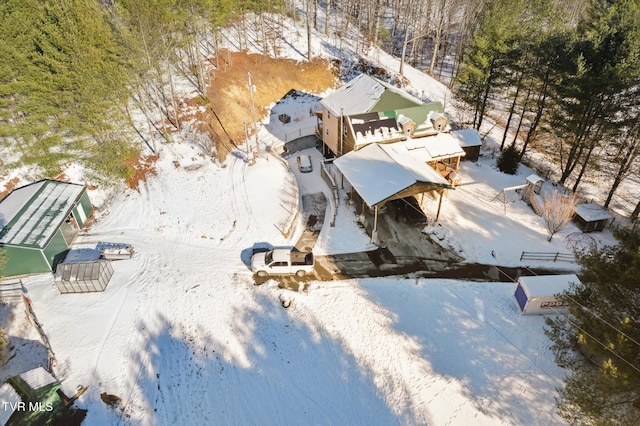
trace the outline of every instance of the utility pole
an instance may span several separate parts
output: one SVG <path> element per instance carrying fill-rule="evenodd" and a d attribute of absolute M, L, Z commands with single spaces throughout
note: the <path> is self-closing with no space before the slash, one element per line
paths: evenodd
<path fill-rule="evenodd" d="M 247 157 L 246 156 L 248 162 L 249 161 L 250 155 L 249 138 L 248 135 L 247 126 L 247 122 L 245 121 L 243 121 L 244 130 L 246 147 L 247 153 L 246 151 Z"/>
<path fill-rule="evenodd" d="M 256 117 L 253 97 L 253 93 L 256 89 L 256 86 L 252 84 L 251 77 L 252 77 L 250 72 L 248 72 L 248 84 L 250 95 L 251 110 L 253 123 L 254 127 L 254 131 L 256 147 L 256 153 L 259 152 L 258 137 L 258 131 Z"/>

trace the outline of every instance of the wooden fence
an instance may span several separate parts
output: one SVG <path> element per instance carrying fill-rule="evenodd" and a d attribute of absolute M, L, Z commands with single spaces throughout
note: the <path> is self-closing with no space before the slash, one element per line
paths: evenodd
<path fill-rule="evenodd" d="M 333 178 L 326 169 L 325 165 L 322 161 L 320 164 L 321 168 L 321 176 L 329 188 L 332 194 L 333 202 L 333 206 L 332 217 L 330 222 L 330 226 L 334 228 L 336 219 L 339 200 L 337 187 Z"/>
<path fill-rule="evenodd" d="M 574 254 L 570 253 L 550 252 L 531 252 L 523 251 L 521 255 L 520 260 L 531 260 L 546 261 L 561 262 L 559 261 L 568 262 L 576 262 Z"/>

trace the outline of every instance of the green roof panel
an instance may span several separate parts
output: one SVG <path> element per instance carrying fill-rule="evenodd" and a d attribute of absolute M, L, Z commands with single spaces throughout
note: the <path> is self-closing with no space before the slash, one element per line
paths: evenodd
<path fill-rule="evenodd" d="M 3 219 L 4 226 L 0 232 L 0 244 L 43 248 L 54 234 L 61 224 L 65 221 L 76 201 L 84 191 L 84 186 L 80 185 L 48 180 L 44 180 L 15 190 L 0 202 L 0 215 Z"/>

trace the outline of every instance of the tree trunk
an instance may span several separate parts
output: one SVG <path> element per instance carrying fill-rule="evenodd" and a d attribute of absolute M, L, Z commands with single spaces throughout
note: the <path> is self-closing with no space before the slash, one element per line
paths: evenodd
<path fill-rule="evenodd" d="M 331 0 L 327 0 L 326 3 L 326 11 L 324 34 L 328 35 L 330 23 L 331 11 Z"/>
<path fill-rule="evenodd" d="M 373 46 L 375 49 L 378 44 L 378 37 L 380 22 L 380 18 L 382 6 L 380 0 L 376 0 L 375 3 L 374 7 L 375 7 L 374 15 L 373 36 L 372 41 L 373 39 Z"/>
<path fill-rule="evenodd" d="M 584 149 L 581 141 L 574 141 L 572 146 L 567 157 L 566 163 L 563 167 L 561 177 L 559 181 L 560 184 L 564 184 L 565 182 L 572 173 L 578 163 Z M 561 158 L 562 154 L 561 152 Z M 562 162 L 562 157 L 561 161 Z"/>
<path fill-rule="evenodd" d="M 310 5 L 310 1 L 312 0 L 307 0 L 306 4 L 307 8 L 306 27 L 307 25 L 307 53 L 308 61 L 312 61 L 311 37 L 311 26 Z"/>
<path fill-rule="evenodd" d="M 574 193 L 576 192 L 580 182 L 586 170 L 591 156 L 594 150 L 597 145 L 597 141 L 592 141 L 589 146 L 589 148 L 585 156 L 584 160 L 582 164 L 581 169 L 572 189 Z"/>
<path fill-rule="evenodd" d="M 441 7 L 440 14 L 440 18 L 436 27 L 434 36 L 432 37 L 433 41 L 433 46 L 432 55 L 430 63 L 428 70 L 429 75 L 433 76 L 433 70 L 434 70 L 440 47 L 442 40 L 442 35 L 445 24 L 445 6 L 444 2 L 439 6 Z"/>
<path fill-rule="evenodd" d="M 510 125 L 511 120 L 512 120 L 516 104 L 517 103 L 521 87 L 522 77 L 523 79 L 524 72 L 520 72 L 516 86 L 516 92 L 514 96 L 512 104 L 509 110 L 509 113 L 502 139 L 501 143 L 500 150 L 503 150 L 506 139 Z M 516 133 L 516 139 L 517 137 L 517 131 Z"/>
<path fill-rule="evenodd" d="M 403 72 L 405 60 L 406 51 L 409 40 L 409 29 L 408 26 L 405 30 L 405 34 L 403 42 L 402 49 L 400 57 L 400 63 L 399 72 L 400 76 L 403 76 Z"/>
<path fill-rule="evenodd" d="M 619 167 L 609 192 L 604 207 L 608 207 L 615 192 L 620 184 L 624 179 L 629 171 L 638 153 L 638 139 L 628 135 L 624 140 L 625 146 L 623 153 L 617 156 L 618 158 Z"/>
<path fill-rule="evenodd" d="M 495 58 L 493 58 L 490 67 L 489 71 L 489 75 L 485 84 L 484 93 L 480 106 L 479 115 L 477 118 L 477 122 L 476 129 L 479 131 L 482 123 L 490 91 L 494 76 L 494 72 Z"/>
<path fill-rule="evenodd" d="M 634 210 L 631 215 L 632 220 L 635 222 L 640 214 L 640 201 L 639 201 L 636 206 Z"/>

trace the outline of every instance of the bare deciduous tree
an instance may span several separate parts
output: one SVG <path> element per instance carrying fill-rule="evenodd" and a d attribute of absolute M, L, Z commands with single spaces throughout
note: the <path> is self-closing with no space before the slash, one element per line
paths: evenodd
<path fill-rule="evenodd" d="M 577 203 L 577 199 L 575 193 L 567 194 L 563 194 L 556 190 L 555 189 L 551 195 L 545 195 L 543 198 L 543 212 L 542 216 L 545 222 L 549 237 L 548 240 L 550 242 L 555 234 L 563 229 L 573 217 Z"/>

